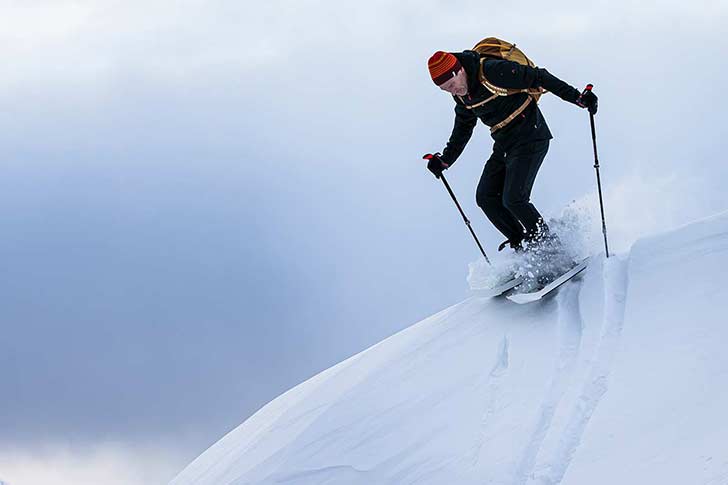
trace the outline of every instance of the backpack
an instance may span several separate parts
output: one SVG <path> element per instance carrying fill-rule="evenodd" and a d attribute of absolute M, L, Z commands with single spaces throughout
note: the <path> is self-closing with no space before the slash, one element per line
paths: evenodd
<path fill-rule="evenodd" d="M 545 91 L 543 88 L 525 89 L 508 89 L 499 87 L 489 82 L 484 73 L 483 68 L 484 61 L 488 59 L 500 59 L 512 61 L 531 67 L 537 67 L 516 45 L 494 37 L 487 37 L 476 44 L 472 50 L 478 52 L 481 57 L 481 64 L 479 72 L 479 77 L 482 84 L 490 91 L 499 96 L 506 96 L 523 92 L 530 94 L 536 102 Z"/>

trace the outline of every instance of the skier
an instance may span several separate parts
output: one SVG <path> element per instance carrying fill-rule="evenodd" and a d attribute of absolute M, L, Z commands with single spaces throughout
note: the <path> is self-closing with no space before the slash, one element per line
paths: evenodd
<path fill-rule="evenodd" d="M 598 104 L 597 96 L 587 89 L 582 93 L 542 68 L 534 67 L 509 60 L 487 58 L 472 49 L 457 53 L 437 51 L 428 61 L 429 74 L 436 85 L 453 95 L 455 102 L 455 121 L 452 133 L 442 153 L 428 154 L 422 157 L 429 160 L 427 167 L 437 178 L 457 160 L 470 138 L 478 119 L 490 127 L 494 142 L 492 154 L 486 163 L 476 191 L 476 202 L 492 223 L 507 239 L 498 248 L 500 252 L 507 244 L 516 251 L 535 248 L 555 239 L 541 215 L 530 201 L 530 194 L 538 171 L 547 152 L 552 135 L 536 102 L 533 93 L 544 89 L 596 115 Z"/>

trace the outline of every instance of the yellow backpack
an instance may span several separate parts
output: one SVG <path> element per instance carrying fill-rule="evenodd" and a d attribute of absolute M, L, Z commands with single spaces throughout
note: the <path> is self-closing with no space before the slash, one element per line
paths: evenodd
<path fill-rule="evenodd" d="M 536 67 L 535 63 L 530 60 L 516 45 L 494 37 L 487 37 L 476 44 L 472 50 L 478 52 L 481 56 L 481 65 L 479 73 L 479 77 L 482 84 L 490 91 L 499 96 L 506 96 L 523 92 L 530 93 L 537 102 L 540 97 L 545 91 L 543 88 L 525 89 L 508 89 L 499 87 L 489 82 L 483 71 L 483 64 L 486 59 L 502 59 L 516 62 L 520 64 L 532 67 Z"/>

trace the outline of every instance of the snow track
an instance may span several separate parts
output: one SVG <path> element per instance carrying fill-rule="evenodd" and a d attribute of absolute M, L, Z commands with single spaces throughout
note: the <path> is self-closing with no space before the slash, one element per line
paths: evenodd
<path fill-rule="evenodd" d="M 558 296 L 558 313 L 559 351 L 554 366 L 553 376 L 547 392 L 543 400 L 535 426 L 515 475 L 513 483 L 518 485 L 525 484 L 532 475 L 538 453 L 550 429 L 555 412 L 566 390 L 580 348 L 582 328 L 583 324 L 580 313 L 578 297 L 581 283 L 577 280 L 567 283 L 561 290 Z"/>
<path fill-rule="evenodd" d="M 724 312 L 728 289 L 706 269 L 728 267 L 728 217 L 727 213 L 669 233 L 638 242 L 628 255 L 593 259 L 588 269 L 549 298 L 527 305 L 515 305 L 502 298 L 470 298 L 418 323 L 304 383 L 276 399 L 188 466 L 171 484 L 178 485 L 313 484 L 432 485 L 611 485 L 615 483 L 728 484 L 728 422 L 723 418 L 728 402 L 728 354 L 724 349 L 728 334 Z"/>
<path fill-rule="evenodd" d="M 569 421 L 560 433 L 562 439 L 549 460 L 544 474 L 534 478 L 536 483 L 547 485 L 554 485 L 561 482 L 580 442 L 587 425 L 601 398 L 607 390 L 610 367 L 618 346 L 623 324 L 627 285 L 627 262 L 614 257 L 604 262 L 604 297 L 603 318 L 600 337 L 588 375 L 576 402 L 572 403 Z"/>
<path fill-rule="evenodd" d="M 480 456 L 483 446 L 487 440 L 487 430 L 493 417 L 497 414 L 498 404 L 498 399 L 502 394 L 501 389 L 503 378 L 508 370 L 509 362 L 509 341 L 507 336 L 503 336 L 494 364 L 490 371 L 485 378 L 485 383 L 484 412 L 480 420 L 478 438 L 470 454 L 470 466 L 477 466 L 480 459 Z"/>
<path fill-rule="evenodd" d="M 485 483 L 522 485 L 531 484 L 555 485 L 561 482 L 589 421 L 607 387 L 610 366 L 618 346 L 623 323 L 627 289 L 627 259 L 612 258 L 608 260 L 596 260 L 586 283 L 593 294 L 597 293 L 602 302 L 597 312 L 591 311 L 587 318 L 582 315 L 580 297 L 582 287 L 585 283 L 581 275 L 565 285 L 556 296 L 551 371 L 542 375 L 549 380 L 540 396 L 531 394 L 525 396 L 530 402 L 518 402 L 516 387 L 511 381 L 517 378 L 509 376 L 509 354 L 513 352 L 530 358 L 532 341 L 523 339 L 512 329 L 505 329 L 492 366 L 484 377 L 483 410 L 477 442 L 472 450 L 470 463 L 474 468 L 473 476 L 484 476 Z M 494 457 L 483 446 L 496 435 L 493 422 L 499 423 L 510 407 L 526 410 L 521 419 L 527 420 L 527 415 L 532 415 L 521 435 L 517 427 L 510 428 L 514 438 L 520 439 L 520 451 L 514 450 L 518 458 L 511 462 L 505 462 L 501 472 L 480 469 Z M 545 315 L 554 306 L 552 300 L 536 304 Z M 586 329 L 592 337 L 584 343 L 582 337 Z"/>

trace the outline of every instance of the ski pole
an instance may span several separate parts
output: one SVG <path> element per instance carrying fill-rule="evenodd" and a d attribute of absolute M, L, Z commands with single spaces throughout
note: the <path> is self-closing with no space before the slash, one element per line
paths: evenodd
<path fill-rule="evenodd" d="M 471 226 L 471 223 L 465 214 L 456 198 L 445 177 L 444 174 L 440 174 L 440 177 L 444 185 L 457 207 L 459 211 L 462 216 L 465 223 L 473 237 L 477 245 L 484 257 L 487 263 L 491 265 L 491 263 L 485 252 L 474 231 Z"/>
<path fill-rule="evenodd" d="M 600 173 L 599 169 L 600 167 L 597 152 L 596 136 L 594 114 L 590 113 L 590 122 L 593 145 L 594 157 L 595 162 L 594 166 L 596 173 L 599 197 L 602 223 L 602 230 L 604 238 L 606 257 L 609 258 L 607 232 L 601 184 Z M 593 86 L 592 84 L 588 84 L 582 94 L 592 90 Z"/>

